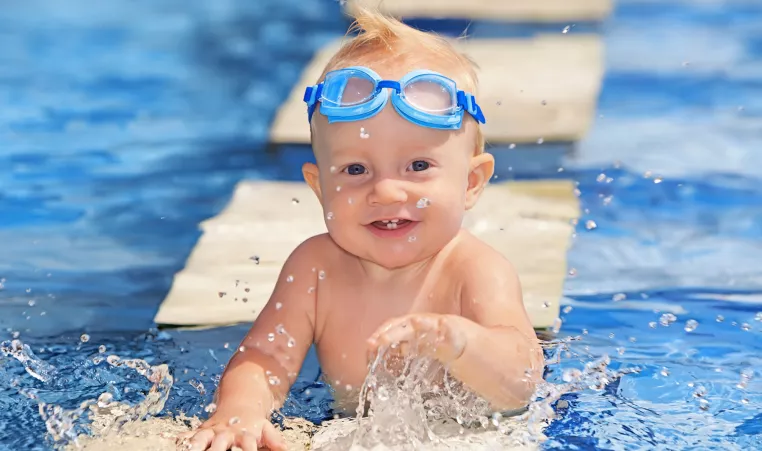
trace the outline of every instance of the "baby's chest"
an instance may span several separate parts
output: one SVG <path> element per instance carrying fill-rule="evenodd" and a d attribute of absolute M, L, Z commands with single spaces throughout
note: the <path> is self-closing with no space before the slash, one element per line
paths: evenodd
<path fill-rule="evenodd" d="M 393 318 L 416 313 L 460 314 L 459 299 L 452 294 L 446 295 L 438 290 L 427 292 L 423 290 L 415 291 L 400 290 L 393 287 L 376 287 L 372 289 L 358 289 L 358 287 L 345 286 L 341 288 L 332 288 L 319 293 L 317 313 L 316 317 L 317 329 L 316 343 L 322 369 L 335 385 L 338 380 L 340 386 L 361 384 L 367 372 L 367 339 L 387 321 Z"/>

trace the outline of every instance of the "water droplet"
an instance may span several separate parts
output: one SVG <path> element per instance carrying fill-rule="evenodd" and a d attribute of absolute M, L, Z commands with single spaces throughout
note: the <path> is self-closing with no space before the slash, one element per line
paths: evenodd
<path fill-rule="evenodd" d="M 235 425 L 239 423 L 240 423 L 240 419 L 237 417 L 233 417 L 229 420 L 228 424 L 231 426 Z"/>
<path fill-rule="evenodd" d="M 697 398 L 703 398 L 707 393 L 707 389 L 703 386 L 698 386 L 695 391 L 694 390 L 693 396 Z"/>
<path fill-rule="evenodd" d="M 547 101 L 546 100 L 542 100 L 541 103 L 542 106 L 546 106 L 547 105 Z"/>
<path fill-rule="evenodd" d="M 619 302 L 625 300 L 627 296 L 623 293 L 617 293 L 612 296 L 612 301 L 617 302 Z"/>
<path fill-rule="evenodd" d="M 291 283 L 295 280 L 294 279 L 293 275 L 288 275 L 286 279 L 287 284 L 288 283 Z"/>
<path fill-rule="evenodd" d="M 370 137 L 369 133 L 367 133 L 364 127 L 361 127 L 360 132 L 360 138 L 363 139 L 367 139 Z"/>
<path fill-rule="evenodd" d="M 659 324 L 665 327 L 667 327 L 672 323 L 676 321 L 677 319 L 675 315 L 671 313 L 664 313 L 659 319 Z"/>
<path fill-rule="evenodd" d="M 421 209 L 429 207 L 431 205 L 431 201 L 428 198 L 424 197 L 418 200 L 416 206 L 417 208 Z"/>
<path fill-rule="evenodd" d="M 346 392 L 347 391 L 351 391 L 353 388 L 353 386 L 349 384 L 348 383 L 345 387 Z"/>
<path fill-rule="evenodd" d="M 588 335 L 589 331 L 586 329 L 582 329 L 582 334 L 584 335 Z"/>
<path fill-rule="evenodd" d="M 35 300 L 29 300 L 28 303 L 29 306 L 31 307 L 35 306 L 36 302 Z"/>
<path fill-rule="evenodd" d="M 290 348 L 292 348 L 295 346 L 296 342 L 294 338 L 290 337 L 287 342 L 287 346 Z"/>
<path fill-rule="evenodd" d="M 259 265 L 260 263 L 260 257 L 255 255 L 251 257 L 250 256 L 250 260 L 252 260 L 255 264 Z"/>
<path fill-rule="evenodd" d="M 326 278 L 326 274 L 325 272 L 321 270 L 318 274 L 318 278 L 321 280 L 324 280 Z"/>
<path fill-rule="evenodd" d="M 350 205 L 353 204 L 354 200 L 353 202 L 353 198 L 349 197 L 351 198 L 348 198 L 348 202 Z"/>
<path fill-rule="evenodd" d="M 653 183 L 655 184 L 659 184 L 663 181 L 662 177 L 656 177 L 653 179 Z"/>
<path fill-rule="evenodd" d="M 273 333 L 268 333 L 267 338 L 267 339 L 269 342 L 273 342 L 275 339 L 275 334 Z"/>
<path fill-rule="evenodd" d="M 90 336 L 87 334 L 82 334 L 80 338 L 80 340 L 82 343 L 86 343 L 90 340 Z"/>
<path fill-rule="evenodd" d="M 275 307 L 276 310 L 280 310 L 282 307 L 282 303 L 280 302 L 276 302 Z"/>
<path fill-rule="evenodd" d="M 206 406 L 205 405 L 204 411 L 207 413 L 213 413 L 217 410 L 217 406 L 215 403 L 211 403 Z"/>
<path fill-rule="evenodd" d="M 242 345 L 238 349 L 238 351 L 242 353 L 246 351 L 246 347 Z"/>
<path fill-rule="evenodd" d="M 657 323 L 653 321 L 651 322 L 648 323 L 648 324 L 650 328 L 655 329 L 657 327 Z"/>
<path fill-rule="evenodd" d="M 563 313 L 567 314 L 571 312 L 573 308 L 571 307 L 573 306 L 567 306 L 563 308 Z"/>
<path fill-rule="evenodd" d="M 511 143 L 508 147 L 512 150 L 516 148 L 516 144 L 515 143 Z"/>
<path fill-rule="evenodd" d="M 100 345 L 98 349 L 99 353 L 105 353 L 107 349 L 105 345 Z"/>
<path fill-rule="evenodd" d="M 315 287 L 309 287 L 307 291 L 308 294 L 311 294 L 315 292 Z"/>
<path fill-rule="evenodd" d="M 576 368 L 570 368 L 565 370 L 562 374 L 562 381 L 569 383 L 574 382 L 578 382 L 582 376 L 582 371 Z"/>
<path fill-rule="evenodd" d="M 537 144 L 543 144 L 544 142 L 544 138 L 538 138 L 537 140 Z"/>
<path fill-rule="evenodd" d="M 220 298 L 221 298 L 225 296 L 226 294 L 226 292 L 218 292 L 219 299 Z"/>
<path fill-rule="evenodd" d="M 286 334 L 286 331 L 284 326 L 282 325 L 284 324 L 278 324 L 277 326 L 276 324 L 275 330 L 278 335 L 282 335 Z"/>
<path fill-rule="evenodd" d="M 699 324 L 696 320 L 691 319 L 686 322 L 684 329 L 687 332 L 691 332 L 695 331 Z"/>
<path fill-rule="evenodd" d="M 331 174 L 336 173 L 337 169 L 337 167 L 335 166 L 330 166 L 329 170 Z"/>
<path fill-rule="evenodd" d="M 409 236 L 408 238 L 408 242 L 412 242 L 411 243 L 416 241 L 416 236 Z"/>
<path fill-rule="evenodd" d="M 742 323 L 741 326 L 741 330 L 746 331 L 748 331 L 747 332 L 751 330 L 751 326 L 747 323 Z"/>
<path fill-rule="evenodd" d="M 616 348 L 617 351 L 620 356 L 624 354 L 625 352 L 625 348 L 623 347 L 620 347 Z"/>
<path fill-rule="evenodd" d="M 742 398 L 741 401 L 742 404 L 749 404 L 749 400 L 746 398 Z"/>
<path fill-rule="evenodd" d="M 111 393 L 105 392 L 100 395 L 97 400 L 98 407 L 102 408 L 106 408 L 113 400 L 113 396 Z"/>
<path fill-rule="evenodd" d="M 544 301 L 542 305 L 544 309 L 545 308 L 548 308 L 551 304 L 551 302 L 549 301 Z"/>
<path fill-rule="evenodd" d="M 570 268 L 568 272 L 569 276 L 574 277 L 577 275 L 577 270 L 574 268 Z"/>
<path fill-rule="evenodd" d="M 389 393 L 387 388 L 383 386 L 380 386 L 377 391 L 377 398 L 382 401 L 386 401 L 390 399 Z"/>
<path fill-rule="evenodd" d="M 561 318 L 556 318 L 554 321 L 552 330 L 554 334 L 555 333 L 557 333 L 560 331 L 563 322 Z"/>
<path fill-rule="evenodd" d="M 334 213 L 332 212 L 328 212 L 326 215 L 326 219 L 329 220 L 333 220 L 334 218 Z"/>
<path fill-rule="evenodd" d="M 562 31 L 563 34 L 567 34 L 570 30 L 571 27 L 569 26 L 565 26 Z"/>
<path fill-rule="evenodd" d="M 724 321 L 724 319 L 725 319 L 723 315 L 718 315 L 716 318 L 716 322 L 720 323 Z"/>
<path fill-rule="evenodd" d="M 292 204 L 299 204 L 299 199 L 294 197 L 291 201 L 292 201 Z"/>
<path fill-rule="evenodd" d="M 597 228 L 597 225 L 595 221 L 593 220 L 588 220 L 585 222 L 585 226 L 587 230 L 592 230 Z"/>
<path fill-rule="evenodd" d="M 762 322 L 762 312 L 757 312 L 754 318 L 755 321 Z"/>
<path fill-rule="evenodd" d="M 668 368 L 664 367 L 663 366 L 660 372 L 661 376 L 666 377 L 667 377 L 670 375 L 669 370 Z"/>
<path fill-rule="evenodd" d="M 709 409 L 710 405 L 709 401 L 705 399 L 700 399 L 699 402 L 699 407 L 702 411 L 706 411 Z"/>

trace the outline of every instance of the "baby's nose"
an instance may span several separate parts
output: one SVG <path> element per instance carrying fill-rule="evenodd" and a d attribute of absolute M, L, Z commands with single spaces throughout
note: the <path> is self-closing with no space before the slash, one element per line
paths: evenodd
<path fill-rule="evenodd" d="M 391 179 L 381 179 L 374 184 L 372 189 L 368 196 L 368 202 L 372 205 L 387 205 L 397 203 L 403 203 L 407 202 L 408 198 L 407 192 L 404 188 L 403 183 L 399 181 Z"/>

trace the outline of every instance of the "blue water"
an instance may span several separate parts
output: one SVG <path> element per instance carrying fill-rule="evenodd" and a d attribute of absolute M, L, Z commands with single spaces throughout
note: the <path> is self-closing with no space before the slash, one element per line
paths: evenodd
<path fill-rule="evenodd" d="M 300 171 L 292 156 L 265 152 L 267 131 L 274 114 L 316 49 L 345 30 L 347 23 L 332 0 L 183 2 L 145 0 L 106 6 L 83 1 L 51 2 L 30 0 L 5 3 L 0 12 L 0 275 L 0 341 L 17 335 L 57 371 L 48 384 L 29 377 L 17 361 L 0 357 L 0 450 L 50 449 L 36 405 L 18 394 L 18 388 L 35 389 L 43 400 L 71 407 L 110 388 L 118 394 L 127 386 L 138 389 L 122 396 L 134 402 L 148 383 L 123 370 L 88 364 L 101 344 L 111 353 L 169 364 L 177 378 L 166 411 L 200 413 L 228 356 L 248 326 L 201 331 L 154 331 L 151 319 L 198 237 L 197 223 L 219 212 L 228 201 L 235 183 L 244 178 L 297 179 Z M 591 390 L 564 396 L 568 404 L 550 426 L 544 449 L 762 449 L 762 323 L 754 317 L 762 308 L 762 4 L 753 1 L 618 1 L 614 15 L 596 29 L 605 37 L 607 70 L 594 128 L 563 163 L 564 171 L 501 172 L 500 178 L 568 177 L 578 181 L 584 212 L 568 259 L 573 274 L 566 279 L 562 337 L 581 336 L 571 349 L 579 355 L 552 367 L 548 379 L 559 382 L 562 370 L 608 353 L 614 368 L 641 368 L 599 391 Z M 289 409 L 316 421 L 330 414 L 326 392 L 317 387 L 310 398 L 298 393 Z M 525 34 L 527 30 L 484 24 L 471 28 L 473 35 Z M 661 314 L 673 312 L 678 320 L 667 327 L 658 324 Z M 754 373 L 744 390 L 737 388 L 743 370 Z M 302 387 L 316 370 L 312 359 L 305 369 Z M 688 319 L 699 322 L 694 332 L 683 330 Z M 202 381 L 207 391 L 202 395 L 189 382 Z M 694 393 L 704 387 L 705 411 Z M 90 333 L 90 342 L 80 343 L 80 334 Z"/>

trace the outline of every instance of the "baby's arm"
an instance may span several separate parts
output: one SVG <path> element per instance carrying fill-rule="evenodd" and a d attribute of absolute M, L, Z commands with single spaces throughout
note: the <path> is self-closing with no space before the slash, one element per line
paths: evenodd
<path fill-rule="evenodd" d="M 306 241 L 296 248 L 283 266 L 271 297 L 226 367 L 215 396 L 216 411 L 196 434 L 192 441 L 203 449 L 211 445 L 212 440 L 224 442 L 224 446 L 247 444 L 252 440 L 256 440 L 260 446 L 279 448 L 271 441 L 282 442 L 269 423 L 270 412 L 280 408 L 297 376 L 307 352 L 313 341 L 316 284 L 318 279 L 316 256 L 320 255 L 320 236 Z"/>
<path fill-rule="evenodd" d="M 542 377 L 544 362 L 542 351 L 523 304 L 520 282 L 514 269 L 508 261 L 491 248 L 483 252 L 475 251 L 467 264 L 462 265 L 464 279 L 461 294 L 461 305 L 462 317 L 449 317 L 453 331 L 462 336 L 464 345 L 461 355 L 450 364 L 450 372 L 473 390 L 492 402 L 493 406 L 499 409 L 514 409 L 526 406 L 534 391 L 535 385 Z"/>

